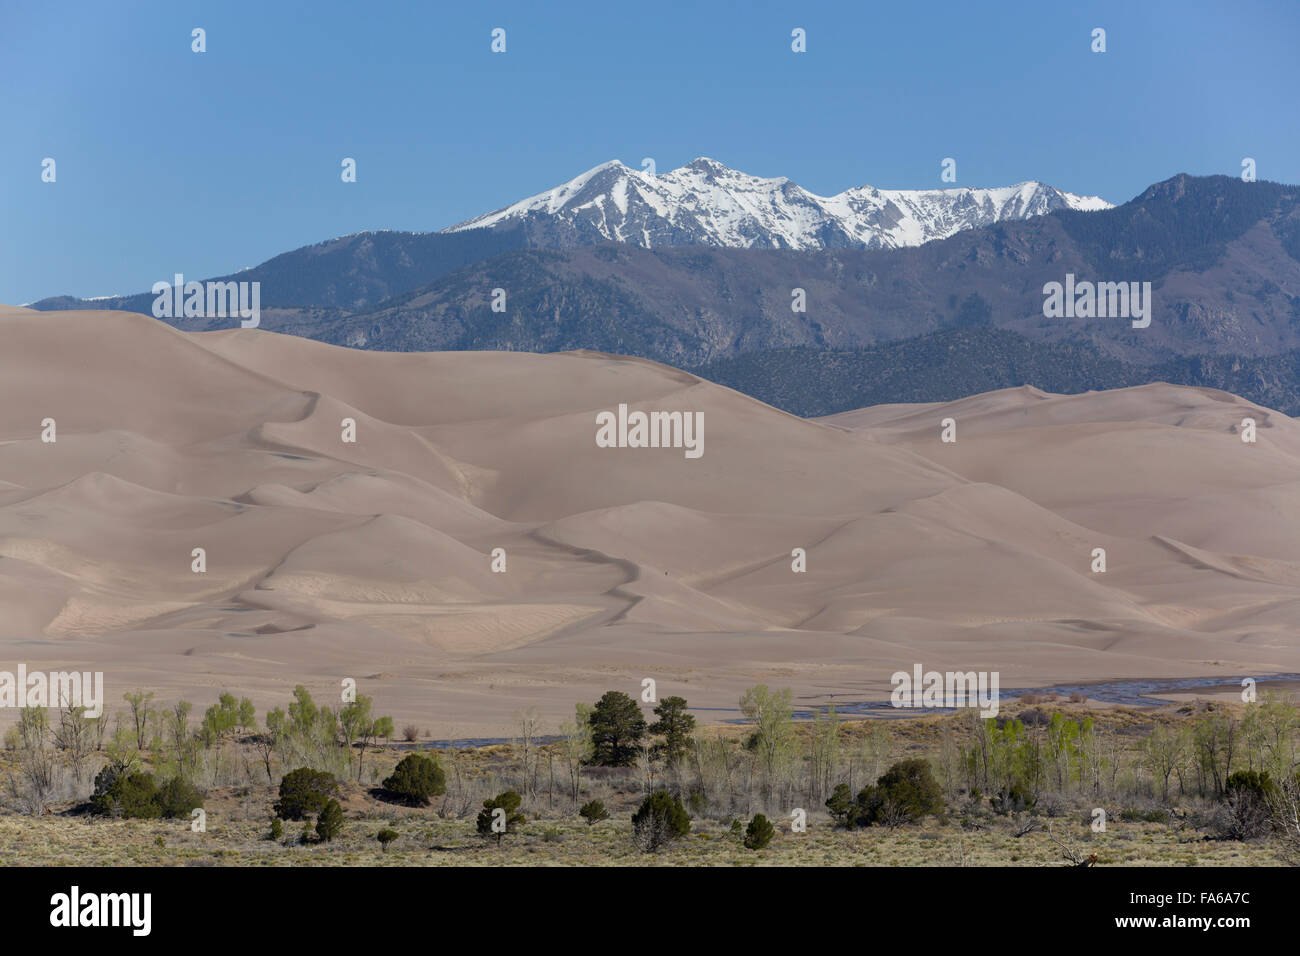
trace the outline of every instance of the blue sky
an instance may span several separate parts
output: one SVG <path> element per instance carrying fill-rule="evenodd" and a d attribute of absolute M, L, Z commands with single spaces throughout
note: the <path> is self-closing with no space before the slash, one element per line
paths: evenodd
<path fill-rule="evenodd" d="M 301 245 L 368 228 L 432 231 L 546 189 L 610 158 L 636 166 L 648 155 L 662 172 L 705 154 L 751 174 L 787 177 L 821 195 L 863 184 L 894 188 L 938 188 L 941 158 L 957 158 L 958 185 L 994 186 L 1032 179 L 1119 202 L 1178 172 L 1239 174 L 1242 157 L 1256 158 L 1260 179 L 1300 183 L 1300 132 L 1294 98 L 1300 87 L 1300 2 L 1252 0 L 1218 4 L 1137 0 L 1115 3 L 999 2 L 589 3 L 303 2 L 84 2 L 1 0 L 0 22 L 0 302 L 19 303 L 57 294 L 93 295 L 139 292 L 179 271 L 196 278 L 231 272 Z M 339 181 L 342 157 L 358 160 L 357 183 Z M 507 53 L 489 52 L 493 27 L 506 28 Z M 807 30 L 808 53 L 791 53 L 790 31 Z M 1107 30 L 1107 53 L 1090 52 L 1094 27 Z M 191 53 L 190 31 L 207 31 L 207 53 Z M 56 159 L 57 182 L 41 182 L 43 158 Z"/>

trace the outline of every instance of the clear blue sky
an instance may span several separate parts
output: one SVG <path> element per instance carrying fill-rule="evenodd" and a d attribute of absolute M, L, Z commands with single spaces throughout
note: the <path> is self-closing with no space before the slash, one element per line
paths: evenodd
<path fill-rule="evenodd" d="M 88 295 L 140 292 L 177 272 L 198 278 L 230 272 L 305 244 L 364 229 L 435 230 L 548 188 L 610 158 L 636 166 L 649 155 L 663 172 L 703 154 L 755 175 L 781 175 L 823 195 L 861 184 L 900 188 L 938 187 L 941 158 L 957 158 L 958 185 L 992 186 L 1032 179 L 1119 202 L 1178 172 L 1239 174 L 1242 156 L 1255 157 L 1261 179 L 1300 182 L 1300 129 L 1294 97 L 1300 88 L 1300 2 L 1060 2 L 814 2 L 582 3 L 314 2 L 79 2 L 0 0 L 0 302 L 19 303 L 61 293 Z M 358 183 L 339 181 L 344 156 L 358 160 Z M 489 52 L 493 27 L 507 29 L 507 53 Z M 793 27 L 807 30 L 808 53 L 789 51 Z M 1092 28 L 1107 29 L 1107 53 L 1090 52 Z M 190 52 L 190 30 L 207 30 L 207 53 Z M 41 183 L 42 158 L 57 160 L 57 183 Z"/>

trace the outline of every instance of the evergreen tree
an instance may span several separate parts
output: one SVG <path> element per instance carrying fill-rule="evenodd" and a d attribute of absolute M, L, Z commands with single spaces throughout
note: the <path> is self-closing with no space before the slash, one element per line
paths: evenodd
<path fill-rule="evenodd" d="M 665 698 L 655 707 L 654 712 L 658 718 L 648 729 L 650 733 L 663 738 L 657 749 L 670 763 L 676 763 L 686 752 L 690 736 L 695 729 L 697 719 L 687 711 L 687 701 L 679 696 L 670 696 Z"/>
<path fill-rule="evenodd" d="M 588 718 L 592 730 L 593 764 L 605 766 L 630 766 L 635 762 L 638 746 L 646 734 L 647 726 L 640 708 L 636 702 L 626 694 L 618 691 L 609 691 L 596 703 Z"/>

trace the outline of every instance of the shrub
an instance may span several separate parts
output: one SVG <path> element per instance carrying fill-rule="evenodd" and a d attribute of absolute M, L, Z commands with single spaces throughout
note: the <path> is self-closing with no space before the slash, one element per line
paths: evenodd
<path fill-rule="evenodd" d="M 848 784 L 840 783 L 835 786 L 830 797 L 825 802 L 831 817 L 838 825 L 847 827 L 855 825 L 856 819 L 856 807 Z"/>
<path fill-rule="evenodd" d="M 273 817 L 271 821 L 269 839 L 273 841 L 281 841 L 283 834 L 283 825 L 281 819 L 277 817 Z"/>
<path fill-rule="evenodd" d="M 204 806 L 203 797 L 197 789 L 182 777 L 178 776 L 167 780 L 158 791 L 156 797 L 162 818 L 186 818 L 191 815 L 191 811 Z"/>
<path fill-rule="evenodd" d="M 330 799 L 338 793 L 338 784 L 333 774 L 304 767 L 292 771 L 284 776 L 279 786 L 279 799 L 272 807 L 276 815 L 286 820 L 301 820 L 321 813 Z"/>
<path fill-rule="evenodd" d="M 944 807 L 941 790 L 927 761 L 920 759 L 909 759 L 894 764 L 880 777 L 875 785 L 868 785 L 850 802 L 848 785 L 838 784 L 826 804 L 833 818 L 842 826 L 884 826 L 892 828 L 913 822 L 928 814 L 941 812 Z"/>
<path fill-rule="evenodd" d="M 1008 788 L 1004 787 L 991 797 L 991 804 L 994 811 L 1000 814 L 1018 813 L 1034 807 L 1036 801 L 1032 794 L 1017 780 Z"/>
<path fill-rule="evenodd" d="M 399 762 L 391 775 L 382 782 L 383 788 L 409 803 L 420 805 L 428 805 L 431 796 L 445 794 L 445 773 L 436 757 L 428 757 L 418 754 L 410 754 Z"/>
<path fill-rule="evenodd" d="M 321 840 L 328 843 L 341 832 L 343 825 L 343 816 L 341 807 L 336 799 L 331 798 L 325 805 L 316 821 L 315 830 L 317 837 Z"/>
<path fill-rule="evenodd" d="M 383 828 L 376 835 L 376 840 L 381 844 L 382 851 L 386 853 L 388 845 L 396 840 L 399 836 L 398 832 L 390 828 Z"/>
<path fill-rule="evenodd" d="M 775 834 L 775 828 L 763 814 L 757 814 L 750 822 L 745 832 L 744 845 L 748 850 L 759 850 L 765 848 L 771 841 Z"/>
<path fill-rule="evenodd" d="M 409 724 L 404 726 L 402 731 L 403 739 L 407 742 L 415 742 L 419 736 L 419 728 L 415 725 Z"/>
<path fill-rule="evenodd" d="M 609 818 L 609 814 L 603 803 L 598 800 L 592 800 L 581 807 L 578 814 L 586 821 L 589 826 L 601 821 Z"/>
<path fill-rule="evenodd" d="M 1248 840 L 1264 836 L 1271 828 L 1271 815 L 1270 806 L 1277 796 L 1278 789 L 1268 773 L 1245 770 L 1232 773 L 1227 779 L 1224 790 L 1223 804 L 1214 817 L 1214 828 L 1222 838 L 1236 840 Z"/>
<path fill-rule="evenodd" d="M 645 852 L 656 852 L 673 841 L 687 834 L 690 829 L 690 820 L 679 798 L 663 790 L 657 790 L 645 798 L 632 819 L 634 840 Z"/>
<path fill-rule="evenodd" d="M 493 798 L 484 801 L 483 806 L 476 819 L 476 832 L 485 838 L 495 836 L 499 845 L 504 834 L 513 832 L 526 822 L 526 817 L 517 811 L 522 801 L 520 795 L 513 791 L 506 791 Z"/>
<path fill-rule="evenodd" d="M 98 815 L 111 815 L 125 818 L 154 819 L 161 816 L 161 808 L 157 799 L 157 790 L 154 777 L 147 773 L 120 773 L 109 778 L 105 787 L 91 796 L 91 812 Z M 97 784 L 101 783 L 102 774 L 97 779 Z"/>

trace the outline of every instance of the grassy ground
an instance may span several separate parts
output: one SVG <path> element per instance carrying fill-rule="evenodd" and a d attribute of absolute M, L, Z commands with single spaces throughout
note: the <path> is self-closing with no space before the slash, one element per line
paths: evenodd
<path fill-rule="evenodd" d="M 36 819 L 13 816 L 0 817 L 0 865 L 223 865 L 252 866 L 373 865 L 412 866 L 660 865 L 895 866 L 1066 865 L 1056 844 L 1042 830 L 1017 838 L 1009 822 L 976 832 L 931 819 L 916 827 L 843 831 L 815 818 L 806 833 L 796 834 L 783 825 L 768 849 L 747 851 L 722 823 L 695 820 L 690 835 L 660 854 L 645 854 L 634 848 L 627 819 L 605 821 L 590 827 L 576 817 L 531 819 L 518 833 L 506 835 L 500 847 L 475 835 L 472 819 L 440 819 L 431 811 L 392 812 L 387 806 L 370 813 L 358 812 L 351 798 L 343 834 L 330 844 L 287 846 L 268 840 L 266 823 L 226 811 L 239 797 L 210 794 L 207 832 L 193 834 L 184 821 L 120 821 L 54 815 Z M 1053 835 L 1088 854 L 1097 853 L 1099 865 L 1214 866 L 1280 864 L 1269 844 L 1210 840 L 1193 830 L 1140 821 L 1109 823 L 1105 833 L 1092 833 L 1085 824 L 1053 820 Z M 373 835 L 386 825 L 398 830 L 400 837 L 384 853 Z M 285 823 L 285 838 L 295 840 L 302 824 Z"/>
<path fill-rule="evenodd" d="M 1091 802 L 1085 797 L 1056 802 L 1052 815 L 996 815 L 985 799 L 976 810 L 966 797 L 950 798 L 947 814 L 898 829 L 836 829 L 821 806 L 809 806 L 808 832 L 791 832 L 790 817 L 772 817 L 778 833 L 770 846 L 757 852 L 746 849 L 725 820 L 696 814 L 690 834 L 659 854 L 644 854 L 633 845 L 630 817 L 643 794 L 634 771 L 587 771 L 582 801 L 596 795 L 606 803 L 612 818 L 590 827 L 576 814 L 571 803 L 544 791 L 523 806 L 528 822 L 498 845 L 475 834 L 474 818 L 482 793 L 458 800 L 459 815 L 440 797 L 425 809 L 391 803 L 375 785 L 407 751 L 385 748 L 366 756 L 366 783 L 344 782 L 340 796 L 346 820 L 342 834 L 329 844 L 299 842 L 304 823 L 285 821 L 281 841 L 269 840 L 270 808 L 277 795 L 253 762 L 251 777 L 262 782 L 209 789 L 205 797 L 206 830 L 192 833 L 189 820 L 124 820 L 92 817 L 73 799 L 36 818 L 0 809 L 0 865 L 291 866 L 384 865 L 395 866 L 695 865 L 700 866 L 904 866 L 1067 865 L 1060 842 L 1084 857 L 1095 853 L 1098 866 L 1226 866 L 1283 864 L 1276 846 L 1267 840 L 1244 843 L 1211 838 L 1202 814 L 1177 808 L 1169 823 L 1139 818 L 1110 806 L 1105 833 L 1090 830 Z M 1078 718 L 1090 712 L 1108 732 L 1137 741 L 1157 723 L 1183 721 L 1193 709 L 1175 704 L 1157 711 L 1074 707 L 1058 706 Z M 457 777 L 489 792 L 507 789 L 516 758 L 509 746 L 462 750 L 455 759 Z M 889 760 L 936 754 L 946 717 L 930 717 L 889 722 Z M 871 724 L 857 721 L 841 727 L 844 760 L 858 752 Z M 400 834 L 385 853 L 374 836 L 386 827 Z M 859 764 L 855 778 L 859 787 L 870 774 Z M 719 731 L 739 735 L 747 731 L 733 727 Z"/>

